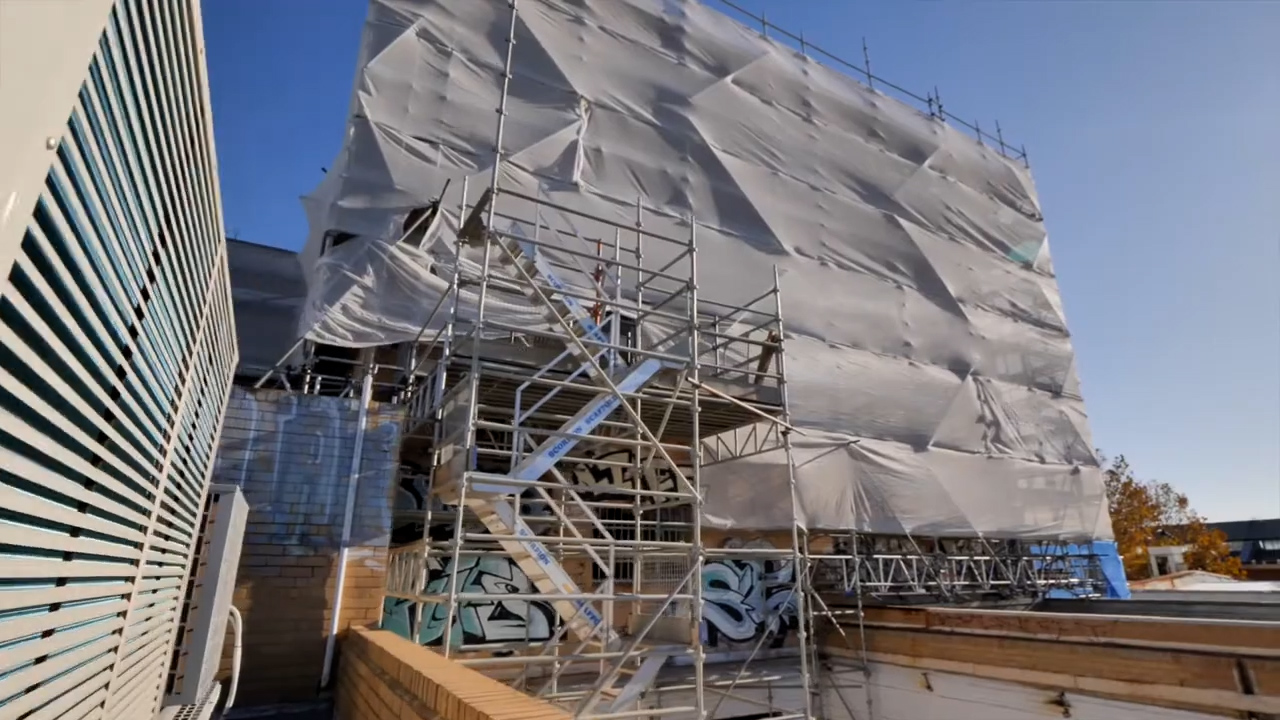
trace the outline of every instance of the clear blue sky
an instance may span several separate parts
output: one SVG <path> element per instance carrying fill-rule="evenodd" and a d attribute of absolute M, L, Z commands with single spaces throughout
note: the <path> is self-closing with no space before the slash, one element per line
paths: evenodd
<path fill-rule="evenodd" d="M 1043 206 L 1096 444 L 1109 454 L 1126 453 L 1140 476 L 1168 481 L 1190 496 L 1193 506 L 1214 520 L 1280 516 L 1280 35 L 1280 2 L 961 2 L 848 3 L 835 0 L 738 0 L 839 55 L 858 60 L 865 35 L 876 73 L 920 92 L 937 85 L 948 109 L 987 125 L 999 118 L 1007 137 L 1026 143 Z M 227 229 L 243 239 L 297 249 L 307 230 L 297 198 L 315 185 L 341 143 L 365 3 L 361 0 L 218 0 L 205 4 L 204 15 Z"/>

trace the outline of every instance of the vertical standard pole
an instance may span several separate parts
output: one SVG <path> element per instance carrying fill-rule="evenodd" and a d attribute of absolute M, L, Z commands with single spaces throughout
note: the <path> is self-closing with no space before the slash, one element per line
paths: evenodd
<path fill-rule="evenodd" d="M 452 356 L 454 335 L 458 320 L 460 301 L 461 257 L 465 241 L 456 237 L 454 267 L 450 287 L 450 307 L 448 319 L 442 331 L 441 356 L 434 371 L 434 385 L 431 389 L 430 408 L 433 419 L 433 443 L 426 490 L 424 494 L 423 567 L 419 592 L 425 592 L 431 568 L 432 543 L 430 535 L 433 518 L 432 498 L 435 492 L 435 470 L 439 464 L 440 447 L 444 436 L 442 403 L 448 379 L 448 365 Z M 467 203 L 469 188 L 469 177 L 463 177 L 458 219 L 460 224 L 467 215 Z M 414 627 L 420 629 L 425 603 L 416 603 L 417 622 Z"/>
<path fill-rule="evenodd" d="M 851 549 L 854 561 L 854 592 L 855 592 L 860 654 L 864 681 L 865 695 L 868 712 L 868 718 L 874 718 L 871 687 L 871 671 L 867 655 L 867 643 L 864 620 L 864 610 L 862 594 L 860 549 L 858 540 L 859 532 L 857 525 L 857 516 L 854 520 L 854 528 L 851 534 Z"/>
<path fill-rule="evenodd" d="M 636 271 L 636 296 L 635 301 L 636 313 L 633 331 L 632 345 L 636 350 L 641 348 L 642 325 L 641 316 L 643 310 L 643 236 L 641 231 L 643 226 L 643 216 L 641 199 L 637 196 L 636 205 L 636 242 L 634 251 Z M 636 446 L 632 452 L 633 460 L 633 474 L 637 489 L 644 483 L 644 474 L 640 447 Z M 638 595 L 642 592 L 643 574 L 643 558 L 637 554 L 633 562 L 633 593 Z M 642 498 L 638 494 L 633 497 L 633 505 L 635 516 L 635 536 L 637 541 L 642 540 Z M 638 600 L 633 603 L 633 617 L 638 617 L 643 605 Z M 642 411 L 642 400 L 635 399 L 637 415 Z M 637 431 L 635 440 L 642 440 L 641 434 Z"/>
<path fill-rule="evenodd" d="M 813 717 L 809 644 L 807 608 L 809 604 L 807 555 L 802 552 L 801 509 L 796 483 L 790 429 L 784 428 L 780 430 L 783 440 L 788 484 L 792 506 L 792 559 L 795 590 L 798 636 L 801 666 L 801 682 L 804 693 L 804 710 L 806 717 Z M 785 366 L 785 341 L 779 273 L 775 265 L 774 272 L 774 290 L 777 327 L 776 331 L 778 380 L 784 423 L 791 424 Z M 803 547 L 807 547 L 807 527 L 803 531 L 805 543 Z"/>
<path fill-rule="evenodd" d="M 478 378 L 482 340 L 485 304 L 489 280 L 492 251 L 492 240 L 490 232 L 496 219 L 496 206 L 499 199 L 499 183 L 506 112 L 513 60 L 518 13 L 516 0 L 509 0 L 510 20 L 505 61 L 495 137 L 494 161 L 490 182 L 491 197 L 485 228 L 483 258 L 475 321 L 472 335 L 471 360 L 468 379 L 469 387 L 466 447 L 467 459 L 460 483 L 459 496 L 452 543 L 452 559 L 450 567 L 447 621 L 445 626 L 443 654 L 448 657 L 452 649 L 453 627 L 457 611 L 458 571 L 463 532 L 463 524 L 471 467 L 476 455 L 479 383 Z"/>
<path fill-rule="evenodd" d="M 327 687 L 330 679 L 336 643 L 336 637 L 339 630 L 346 570 L 349 559 L 349 547 L 362 459 L 362 453 L 368 418 L 368 409 L 371 402 L 372 386 L 375 369 L 373 363 L 369 362 L 365 365 L 354 446 L 348 479 L 348 487 L 336 577 L 334 583 L 334 600 L 326 641 L 320 687 Z"/>
<path fill-rule="evenodd" d="M 702 536 L 703 494 L 700 481 L 701 471 L 699 413 L 699 400 L 701 383 L 699 369 L 700 355 L 698 323 L 697 267 L 696 244 L 696 218 L 690 212 L 688 300 L 690 329 L 688 374 L 693 383 L 690 395 L 691 430 L 689 460 L 692 476 L 691 483 L 695 493 L 693 539 L 694 571 L 690 580 L 693 584 L 692 640 L 694 644 L 695 682 L 696 688 L 695 705 L 699 720 L 706 718 L 707 714 L 704 691 L 705 669 L 705 652 L 702 641 L 703 611 L 703 574 L 705 555 Z"/>
<path fill-rule="evenodd" d="M 610 370 L 616 372 L 620 358 L 617 348 L 620 344 L 622 315 L 621 311 L 623 281 L 622 276 L 620 239 L 622 230 L 615 228 L 613 255 L 614 266 L 613 270 L 614 288 L 614 303 L 612 311 L 610 342 L 614 347 L 609 353 L 610 361 Z"/>
<path fill-rule="evenodd" d="M 867 79 L 868 86 L 874 90 L 874 77 L 872 73 L 869 55 L 869 49 L 864 35 L 862 39 L 862 46 L 864 61 L 864 69 Z"/>

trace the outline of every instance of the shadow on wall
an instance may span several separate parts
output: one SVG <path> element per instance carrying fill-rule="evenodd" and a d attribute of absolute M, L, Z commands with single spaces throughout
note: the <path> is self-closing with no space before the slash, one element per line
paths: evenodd
<path fill-rule="evenodd" d="M 214 472 L 214 481 L 241 486 L 251 509 L 233 602 L 245 617 L 242 666 L 237 704 L 242 706 L 305 701 L 315 697 L 321 676 L 326 636 L 332 615 L 333 591 L 359 425 L 359 402 L 351 399 L 298 395 L 276 390 L 234 389 L 229 405 Z M 380 615 L 387 547 L 391 524 L 391 501 L 400 445 L 402 409 L 375 403 L 370 406 L 357 473 L 358 482 L 351 527 L 349 560 L 339 627 L 376 622 Z"/>

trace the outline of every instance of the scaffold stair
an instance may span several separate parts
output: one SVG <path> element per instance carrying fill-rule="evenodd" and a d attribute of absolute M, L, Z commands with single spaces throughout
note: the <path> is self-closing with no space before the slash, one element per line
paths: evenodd
<path fill-rule="evenodd" d="M 607 645 L 613 642 L 614 634 L 610 628 L 602 627 L 604 619 L 590 601 L 573 598 L 582 592 L 572 578 L 556 560 L 519 515 L 515 504 L 508 498 L 491 496 L 466 499 L 466 505 L 475 512 L 490 533 L 500 536 L 517 536 L 520 540 L 499 540 L 501 547 L 517 564 L 539 591 L 553 596 L 563 594 L 573 599 L 552 600 L 552 604 L 570 631 L 580 640 L 587 640 L 597 635 Z"/>
<path fill-rule="evenodd" d="M 622 674 L 630 674 L 630 678 L 613 699 L 604 712 L 607 714 L 624 712 L 646 692 L 651 688 L 671 654 L 657 650 L 647 655 L 638 669 L 633 672 L 624 669 Z"/>
<path fill-rule="evenodd" d="M 520 282 L 520 290 L 533 306 L 541 308 L 544 317 L 554 332 L 562 330 L 561 322 L 565 319 L 577 338 L 598 347 L 609 343 L 609 337 L 579 300 L 568 293 L 570 287 L 551 266 L 536 244 L 523 237 L 518 226 L 512 225 L 512 232 L 492 232 L 485 230 L 481 219 L 491 200 L 491 194 L 487 189 L 463 225 L 459 236 L 472 243 L 481 240 L 486 236 L 504 251 L 496 256 L 499 263 L 515 269 L 519 276 L 544 282 L 553 292 L 546 293 L 532 283 Z M 566 348 L 594 381 L 600 377 L 593 357 L 600 351 L 565 338 Z"/>
<path fill-rule="evenodd" d="M 518 504 L 509 496 L 521 493 L 521 484 L 539 480 L 622 404 L 622 394 L 638 392 L 668 363 L 651 357 L 631 366 L 616 361 L 603 374 L 597 359 L 610 339 L 582 303 L 567 293 L 569 286 L 557 275 L 535 244 L 512 233 L 496 233 L 485 230 L 479 218 L 491 199 L 487 191 L 462 227 L 460 237 L 473 241 L 487 237 L 504 250 L 498 261 L 515 268 L 525 281 L 521 290 L 535 307 L 540 307 L 551 328 L 561 334 L 568 352 L 580 365 L 575 375 L 584 373 L 599 386 L 610 389 L 592 399 L 554 434 L 521 460 L 507 476 L 509 482 L 486 481 L 480 473 L 468 484 L 464 504 L 476 514 L 491 534 L 503 538 L 498 542 L 541 592 L 551 596 L 551 603 L 573 634 L 581 641 L 596 641 L 611 647 L 617 639 L 591 601 L 575 597 L 584 593 L 518 513 Z M 467 450 L 455 442 L 439 449 L 436 483 L 447 503 L 460 495 L 457 484 L 471 465 Z M 621 692 L 638 696 L 651 684 L 662 664 L 646 662 Z M 471 401 L 466 391 L 452 393 L 442 404 L 442 421 L 454 417 Z M 535 283 L 542 282 L 553 291 L 548 293 Z M 565 335 L 566 326 L 575 337 Z"/>
<path fill-rule="evenodd" d="M 549 471 L 588 435 L 592 432 L 620 406 L 621 400 L 617 394 L 610 392 L 598 395 L 560 428 L 557 434 L 550 437 L 525 457 L 507 476 L 514 480 L 529 482 L 539 479 Z M 638 391 L 660 371 L 664 365 L 660 360 L 649 358 L 633 368 L 625 368 L 614 384 L 621 393 L 630 393 Z M 520 492 L 521 488 L 514 484 L 497 484 L 478 481 L 471 486 L 476 491 L 484 493 L 510 494 Z"/>

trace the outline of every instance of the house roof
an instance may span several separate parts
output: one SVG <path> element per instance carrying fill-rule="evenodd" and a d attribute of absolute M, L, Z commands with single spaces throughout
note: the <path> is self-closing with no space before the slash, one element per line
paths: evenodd
<path fill-rule="evenodd" d="M 1208 527 L 1223 531 L 1229 541 L 1244 541 L 1280 539 L 1280 518 L 1209 523 Z"/>
<path fill-rule="evenodd" d="M 296 252 L 229 238 L 227 242 L 229 270 L 240 360 L 240 373 L 260 373 L 270 369 L 296 341 L 299 314 L 306 297 L 306 284 Z"/>

